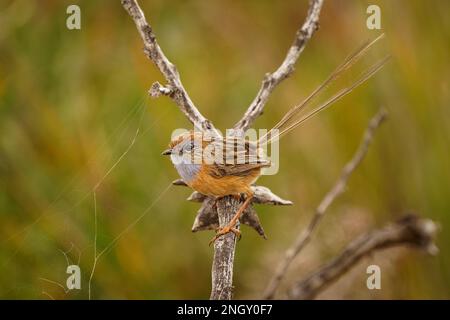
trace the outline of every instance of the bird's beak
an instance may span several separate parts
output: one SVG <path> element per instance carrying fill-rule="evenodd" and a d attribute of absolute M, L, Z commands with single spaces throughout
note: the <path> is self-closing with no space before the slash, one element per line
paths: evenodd
<path fill-rule="evenodd" d="M 172 149 L 168 149 L 164 151 L 163 150 L 162 155 L 171 155 L 172 153 Z"/>

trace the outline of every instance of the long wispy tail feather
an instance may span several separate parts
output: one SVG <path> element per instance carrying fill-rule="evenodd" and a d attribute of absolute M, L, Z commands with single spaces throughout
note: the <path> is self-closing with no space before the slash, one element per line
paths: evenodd
<path fill-rule="evenodd" d="M 300 114 L 300 112 L 310 105 L 314 98 L 324 91 L 328 86 L 331 83 L 357 62 L 372 46 L 384 37 L 384 33 L 371 41 L 367 41 L 362 45 L 353 53 L 346 58 L 321 85 L 320 85 L 300 104 L 291 108 L 281 120 L 265 135 L 259 139 L 259 143 L 266 143 L 278 139 L 294 129 L 304 122 L 323 110 L 327 108 L 339 100 L 370 78 L 383 67 L 390 57 L 388 56 L 382 59 L 362 73 L 351 85 L 341 89 L 329 99 L 325 102 L 320 104 L 307 114 L 297 119 L 296 119 Z"/>

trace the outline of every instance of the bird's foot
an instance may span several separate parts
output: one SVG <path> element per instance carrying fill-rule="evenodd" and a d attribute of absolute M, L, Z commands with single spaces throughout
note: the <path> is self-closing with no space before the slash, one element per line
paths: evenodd
<path fill-rule="evenodd" d="M 241 199 L 241 194 L 233 194 L 231 195 L 235 200 L 240 201 Z"/>
<path fill-rule="evenodd" d="M 222 236 L 231 232 L 234 233 L 238 240 L 240 240 L 241 236 L 241 232 L 233 225 L 228 225 L 222 228 L 219 228 L 216 234 L 211 240 L 209 243 L 209 245 L 213 244 L 216 240 Z"/>

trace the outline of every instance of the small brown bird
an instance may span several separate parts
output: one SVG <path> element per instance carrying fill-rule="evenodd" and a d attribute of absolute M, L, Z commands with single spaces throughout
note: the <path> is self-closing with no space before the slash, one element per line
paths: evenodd
<path fill-rule="evenodd" d="M 213 138 L 206 136 L 203 132 L 192 131 L 179 135 L 172 140 L 167 150 L 161 154 L 171 156 L 171 160 L 182 179 L 193 189 L 203 194 L 217 199 L 230 195 L 239 196 L 244 195 L 246 199 L 227 226 L 218 230 L 211 243 L 221 236 L 230 232 L 240 236 L 240 232 L 236 229 L 236 225 L 244 211 L 250 203 L 253 196 L 251 186 L 260 177 L 262 168 L 270 166 L 270 161 L 264 156 L 261 146 L 279 138 L 319 112 L 334 103 L 375 74 L 387 61 L 389 57 L 384 58 L 365 71 L 360 77 L 349 86 L 343 88 L 323 103 L 312 109 L 312 111 L 303 116 L 299 117 L 300 111 L 305 109 L 316 96 L 321 92 L 333 81 L 357 61 L 375 43 L 385 35 L 382 34 L 374 40 L 363 45 L 351 55 L 315 90 L 300 104 L 289 110 L 279 123 L 274 126 L 268 133 L 257 141 L 249 141 L 240 137 Z"/>

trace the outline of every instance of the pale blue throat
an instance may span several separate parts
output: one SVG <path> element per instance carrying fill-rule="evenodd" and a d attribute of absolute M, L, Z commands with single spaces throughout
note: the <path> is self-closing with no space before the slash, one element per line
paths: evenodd
<path fill-rule="evenodd" d="M 183 180 L 187 183 L 189 183 L 193 181 L 200 170 L 201 168 L 201 164 L 183 163 L 179 163 L 181 164 L 176 164 L 174 165 L 179 174 Z"/>

